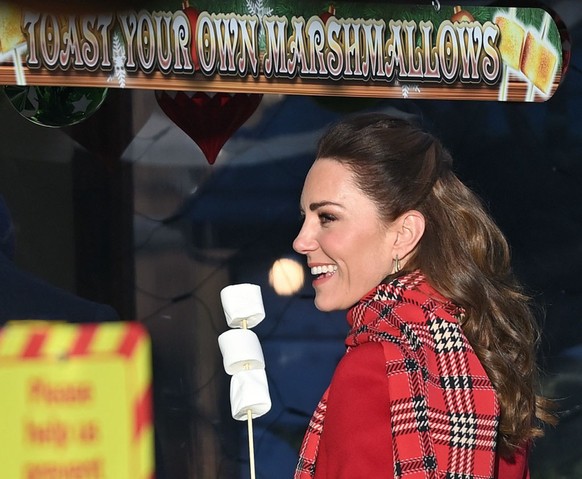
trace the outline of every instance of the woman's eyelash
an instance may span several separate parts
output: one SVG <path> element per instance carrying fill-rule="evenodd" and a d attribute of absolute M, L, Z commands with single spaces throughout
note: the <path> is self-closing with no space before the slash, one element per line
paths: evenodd
<path fill-rule="evenodd" d="M 319 215 L 320 221 L 324 223 L 331 222 L 336 220 L 336 218 L 334 215 L 327 213 L 320 213 Z"/>

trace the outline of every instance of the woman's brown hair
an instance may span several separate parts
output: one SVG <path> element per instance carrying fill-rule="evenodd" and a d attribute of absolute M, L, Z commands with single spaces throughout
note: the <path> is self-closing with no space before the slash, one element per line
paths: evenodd
<path fill-rule="evenodd" d="M 452 170 L 452 157 L 434 136 L 408 120 L 381 114 L 368 114 L 351 117 L 333 126 L 321 139 L 318 146 L 317 158 L 333 159 L 347 165 L 354 173 L 358 187 L 376 203 L 384 221 L 390 222 L 409 210 L 417 210 L 425 216 L 425 233 L 399 275 L 419 268 L 436 289 L 465 309 L 462 329 L 482 363 L 497 393 L 500 407 L 499 452 L 507 457 L 534 437 L 542 435 L 541 422 L 555 423 L 550 411 L 550 402 L 536 394 L 538 377 L 536 350 L 539 339 L 539 330 L 532 308 L 532 303 L 511 270 L 509 246 L 504 236 L 475 194 L 459 180 Z"/>

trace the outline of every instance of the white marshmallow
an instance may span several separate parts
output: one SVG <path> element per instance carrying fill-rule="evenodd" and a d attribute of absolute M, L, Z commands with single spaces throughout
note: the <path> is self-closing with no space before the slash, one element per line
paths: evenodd
<path fill-rule="evenodd" d="M 220 294 L 223 308 L 228 326 L 232 328 L 243 328 L 243 321 L 247 321 L 246 327 L 251 328 L 260 323 L 265 317 L 265 313 L 260 286 L 246 283 L 242 284 L 232 285 L 223 288 Z"/>
<path fill-rule="evenodd" d="M 233 419 L 240 421 L 247 421 L 247 411 L 250 410 L 253 419 L 261 416 L 267 413 L 271 408 L 271 401 L 268 388 L 266 373 L 264 369 L 242 370 L 231 377 L 230 391 L 231 411 Z"/>
<path fill-rule="evenodd" d="M 260 342 L 256 334 L 252 331 L 248 329 L 230 329 L 219 335 L 218 339 L 219 347 L 223 357 L 223 364 L 226 372 L 231 375 L 243 370 L 264 369 L 265 365 L 264 357 Z"/>

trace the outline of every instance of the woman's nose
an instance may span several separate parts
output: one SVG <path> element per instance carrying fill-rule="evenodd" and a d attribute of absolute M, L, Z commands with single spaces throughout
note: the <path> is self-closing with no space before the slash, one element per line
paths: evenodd
<path fill-rule="evenodd" d="M 309 229 L 305 221 L 302 227 L 297 236 L 293 242 L 293 249 L 298 253 L 302 254 L 306 254 L 315 249 L 317 244 L 312 234 L 310 234 Z"/>

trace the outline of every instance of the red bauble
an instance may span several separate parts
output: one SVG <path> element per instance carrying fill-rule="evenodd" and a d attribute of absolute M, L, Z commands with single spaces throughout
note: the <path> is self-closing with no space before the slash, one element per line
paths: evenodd
<path fill-rule="evenodd" d="M 195 8 L 189 6 L 189 1 L 185 0 L 182 4 L 182 8 L 188 19 L 190 24 L 191 36 L 191 56 L 193 64 L 195 70 L 199 70 L 199 62 L 197 48 L 196 36 L 197 28 L 197 24 L 199 13 Z"/>
<path fill-rule="evenodd" d="M 336 13 L 335 5 L 331 4 L 330 4 L 327 11 L 322 12 L 319 16 L 323 21 L 325 24 L 330 19 L 328 18 L 334 17 Z"/>
<path fill-rule="evenodd" d="M 451 18 L 451 22 L 472 22 L 474 21 L 474 17 L 468 12 L 465 10 L 461 10 L 463 9 L 459 6 L 455 6 L 453 12 L 454 12 Z"/>
<path fill-rule="evenodd" d="M 200 148 L 204 154 L 209 164 L 214 164 L 219 152 L 228 140 L 249 118 L 257 108 L 262 98 L 263 94 L 255 94 L 237 93 L 233 94 L 225 93 L 208 94 L 204 92 L 188 92 L 156 91 L 156 100 L 166 115 L 189 136 Z"/>

